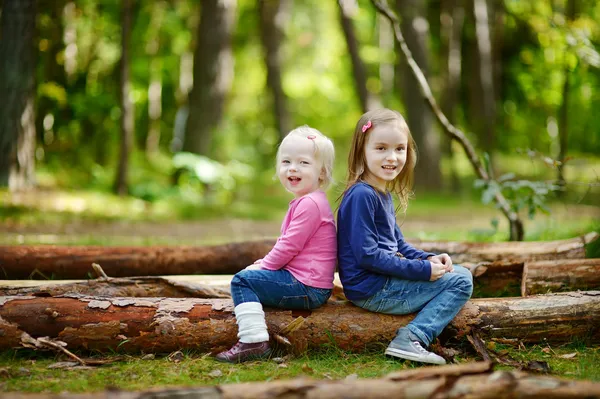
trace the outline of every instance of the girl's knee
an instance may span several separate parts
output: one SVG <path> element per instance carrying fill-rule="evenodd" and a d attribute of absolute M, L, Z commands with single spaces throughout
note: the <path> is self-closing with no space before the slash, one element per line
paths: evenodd
<path fill-rule="evenodd" d="M 233 277 L 231 281 L 231 285 L 245 285 L 245 282 L 250 271 L 251 270 L 241 270 L 240 272 L 236 273 Z"/>

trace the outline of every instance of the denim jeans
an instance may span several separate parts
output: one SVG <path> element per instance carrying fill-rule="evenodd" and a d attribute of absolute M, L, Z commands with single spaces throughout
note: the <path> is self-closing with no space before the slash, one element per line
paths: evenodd
<path fill-rule="evenodd" d="M 264 306 L 290 309 L 314 309 L 326 303 L 331 294 L 332 290 L 312 287 L 305 285 L 297 280 L 289 271 L 281 269 L 276 271 L 268 270 L 243 270 L 235 274 L 231 282 L 231 293 L 235 306 L 247 302 L 261 302 Z"/>
<path fill-rule="evenodd" d="M 473 277 L 469 270 L 459 265 L 454 265 L 454 272 L 445 274 L 439 279 L 435 281 L 413 281 L 390 277 L 382 289 L 368 299 L 352 301 L 356 306 L 375 312 L 389 314 L 400 315 L 418 312 L 416 316 L 406 327 L 414 334 L 428 347 L 433 341 L 452 320 L 472 295 L 473 285 Z"/>

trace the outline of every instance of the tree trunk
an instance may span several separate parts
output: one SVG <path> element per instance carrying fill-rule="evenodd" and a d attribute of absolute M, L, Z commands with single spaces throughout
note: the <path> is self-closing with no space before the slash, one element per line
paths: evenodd
<path fill-rule="evenodd" d="M 259 10 L 261 39 L 267 72 L 267 85 L 272 95 L 273 107 L 275 119 L 280 140 L 282 140 L 292 128 L 292 123 L 288 108 L 288 98 L 283 89 L 282 82 L 281 63 L 282 59 L 281 52 L 281 41 L 285 37 L 284 28 L 289 18 L 292 4 L 290 0 L 259 0 L 258 3 Z"/>
<path fill-rule="evenodd" d="M 34 40 L 35 34 L 36 0 L 4 0 L 0 22 L 0 187 L 7 186 L 12 190 L 18 190 L 34 186 L 35 148 L 36 137 L 35 126 L 35 84 L 36 44 Z"/>
<path fill-rule="evenodd" d="M 274 240 L 244 242 L 205 247 L 173 246 L 131 247 L 77 246 L 28 245 L 12 246 L 0 246 L 0 276 L 6 279 L 44 278 L 63 279 L 84 279 L 89 277 L 92 263 L 99 263 L 110 277 L 200 274 L 234 274 L 268 253 L 274 244 Z M 518 261 L 585 258 L 585 245 L 597 239 L 599 235 L 594 232 L 581 237 L 563 240 L 540 242 L 511 242 L 489 243 L 423 241 L 411 239 L 407 241 L 418 248 L 435 253 L 449 253 L 456 264 L 468 262 L 473 263 L 501 261 L 505 263 Z"/>
<path fill-rule="evenodd" d="M 450 123 L 456 123 L 456 110 L 459 98 L 462 57 L 461 53 L 462 35 L 464 16 L 464 9 L 462 4 L 463 0 L 444 0 L 442 3 L 442 11 L 440 16 L 442 55 L 442 60 L 446 60 L 443 72 L 445 80 L 443 93 L 441 103 L 441 109 L 447 117 Z M 457 193 L 460 191 L 460 183 L 453 158 L 452 139 L 444 135 L 441 141 L 442 151 L 446 153 L 449 158 L 450 170 L 450 187 L 452 192 Z"/>
<path fill-rule="evenodd" d="M 398 89 L 405 107 L 407 122 L 418 149 L 419 154 L 417 167 L 415 169 L 415 187 L 435 191 L 439 190 L 441 186 L 441 180 L 439 138 L 433 128 L 433 115 L 426 102 L 423 98 L 416 95 L 421 91 L 418 81 L 412 74 L 404 57 L 398 57 Z M 401 29 L 405 36 L 406 42 L 411 51 L 416 62 L 427 77 L 429 71 L 429 59 L 428 54 L 429 26 L 425 16 L 427 4 L 421 0 L 396 0 L 396 6 L 401 19 Z"/>
<path fill-rule="evenodd" d="M 196 37 L 196 45 L 194 55 L 193 78 L 193 87 L 190 93 L 189 100 L 190 112 L 187 121 L 183 147 L 184 151 L 205 155 L 209 155 L 213 133 L 217 130 L 223 117 L 225 100 L 233 82 L 234 60 L 231 46 L 231 42 L 236 6 L 236 0 L 203 0 L 200 9 L 200 23 Z"/>
<path fill-rule="evenodd" d="M 494 82 L 494 73 L 492 51 L 492 41 L 489 20 L 490 20 L 489 11 L 487 0 L 473 0 L 473 11 L 475 19 L 476 38 L 478 61 L 479 81 L 477 86 L 481 95 L 483 114 L 481 115 L 483 131 L 481 133 L 483 148 L 491 157 L 496 145 L 495 132 L 496 104 L 496 100 Z"/>
<path fill-rule="evenodd" d="M 356 6 L 345 0 L 338 0 L 340 21 L 348 50 L 351 60 L 354 85 L 357 96 L 360 102 L 361 110 L 363 113 L 373 109 L 380 108 L 381 104 L 378 98 L 368 90 L 367 83 L 368 78 L 366 68 L 363 61 L 360 56 L 359 49 L 359 43 L 355 33 L 351 17 L 353 13 L 352 7 Z"/>
<path fill-rule="evenodd" d="M 523 269 L 521 292 L 523 296 L 535 294 L 540 294 L 548 292 L 594 289 L 600 288 L 600 259 L 578 259 L 576 260 L 563 260 L 531 262 L 526 262 Z"/>
<path fill-rule="evenodd" d="M 4 279 L 20 279 L 37 277 L 59 279 L 69 278 L 82 279 L 88 278 L 92 270 L 91 263 L 98 263 L 104 270 L 108 276 L 115 277 L 197 274 L 234 274 L 269 252 L 275 241 L 260 241 L 236 243 L 205 247 L 164 246 L 160 247 L 121 247 L 79 246 L 67 247 L 47 245 L 19 246 L 0 246 L 0 273 Z"/>
<path fill-rule="evenodd" d="M 458 398 L 481 399 L 497 398 L 508 399 L 542 398 L 561 399 L 586 399 L 595 398 L 600 395 L 600 383 L 589 381 L 568 380 L 554 377 L 529 374 L 519 371 L 494 371 L 491 362 L 472 362 L 470 363 L 418 368 L 393 372 L 382 378 L 370 379 L 317 380 L 304 378 L 293 379 L 191 387 L 160 388 L 149 391 L 124 391 L 114 390 L 84 394 L 87 399 L 141 399 L 158 397 L 166 399 L 194 398 L 219 399 L 280 399 L 289 398 L 306 399 L 311 398 L 334 399 L 387 399 Z M 82 394 L 54 394 L 41 393 L 27 395 L 33 399 L 45 399 L 56 398 L 71 399 L 80 398 Z M 5 399 L 21 399 L 23 395 L 19 393 L 5 393 Z"/>
<path fill-rule="evenodd" d="M 44 282 L 34 281 L 32 286 L 30 280 L 20 281 L 12 281 L 7 285 L 0 285 L 0 296 L 20 296 L 53 297 L 71 294 L 105 297 L 157 297 L 180 298 L 230 298 L 229 284 L 232 276 L 214 276 L 218 277 L 227 277 L 227 279 L 217 279 L 219 285 L 203 283 L 207 276 L 182 276 L 186 279 L 178 278 L 181 276 L 164 277 L 144 277 L 120 278 L 102 278 L 80 281 L 69 280 Z"/>
<path fill-rule="evenodd" d="M 565 184 L 564 173 L 564 163 L 567 155 L 568 143 L 568 113 L 569 103 L 570 81 L 570 69 L 565 61 L 564 74 L 564 81 L 562 93 L 562 102 L 559 114 L 559 153 L 557 159 L 560 163 L 557 169 L 557 176 L 558 184 L 563 185 Z M 567 23 L 571 24 L 575 17 L 576 11 L 576 0 L 567 0 L 565 15 L 567 19 Z"/>
<path fill-rule="evenodd" d="M 237 329 L 233 312 L 233 303 L 229 299 L 64 297 L 44 298 L 20 297 L 0 297 L 0 330 L 2 335 L 0 350 L 19 346 L 23 331 L 34 337 L 46 336 L 64 341 L 70 349 L 107 350 L 121 350 L 129 352 L 169 352 L 181 349 L 191 349 L 203 351 L 218 351 L 229 347 L 237 341 Z M 534 343 L 563 343 L 578 339 L 586 339 L 596 343 L 600 342 L 600 290 L 516 298 L 477 299 L 469 301 L 445 331 L 445 336 L 461 336 L 476 332 L 484 339 L 513 339 Z M 348 303 L 331 301 L 326 305 L 313 311 L 266 309 L 268 329 L 273 333 L 285 335 L 291 343 L 291 350 L 299 353 L 334 342 L 341 350 L 360 351 L 378 344 L 386 344 L 393 338 L 398 327 L 406 325 L 415 315 L 393 316 L 369 312 Z M 287 335 L 281 332 L 299 316 L 304 318 L 301 325 Z"/>
<path fill-rule="evenodd" d="M 133 0 L 123 0 L 121 8 L 121 49 L 120 72 L 120 95 L 121 117 L 121 135 L 120 148 L 116 179 L 114 185 L 114 192 L 119 195 L 123 196 L 128 194 L 128 180 L 129 156 L 132 150 L 134 137 L 134 105 L 131 98 L 130 63 L 130 43 L 132 27 L 132 14 Z"/>

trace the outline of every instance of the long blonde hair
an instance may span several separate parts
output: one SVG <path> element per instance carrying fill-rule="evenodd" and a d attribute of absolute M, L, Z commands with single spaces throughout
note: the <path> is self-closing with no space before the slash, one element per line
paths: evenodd
<path fill-rule="evenodd" d="M 407 135 L 407 156 L 405 165 L 399 175 L 392 181 L 387 183 L 386 187 L 387 191 L 394 193 L 399 197 L 399 210 L 406 211 L 408 201 L 412 195 L 412 190 L 414 179 L 414 170 L 417 160 L 417 154 L 416 145 L 405 120 L 399 112 L 385 108 L 369 111 L 363 114 L 357 123 L 355 128 L 348 160 L 348 174 L 345 189 L 340 197 L 341 199 L 347 190 L 359 181 L 363 180 L 367 170 L 366 166 L 365 147 L 368 137 L 374 127 L 382 125 L 387 125 L 393 128 L 399 129 Z M 362 128 L 370 122 L 371 125 L 364 133 Z"/>

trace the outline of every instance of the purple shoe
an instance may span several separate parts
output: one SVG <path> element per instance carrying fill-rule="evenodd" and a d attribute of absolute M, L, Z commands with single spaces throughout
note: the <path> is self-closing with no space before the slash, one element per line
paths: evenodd
<path fill-rule="evenodd" d="M 232 348 L 227 351 L 222 352 L 216 355 L 215 359 L 222 362 L 235 363 L 239 363 L 248 361 L 268 358 L 271 353 L 271 349 L 268 341 L 256 343 L 243 343 L 238 341 Z"/>

